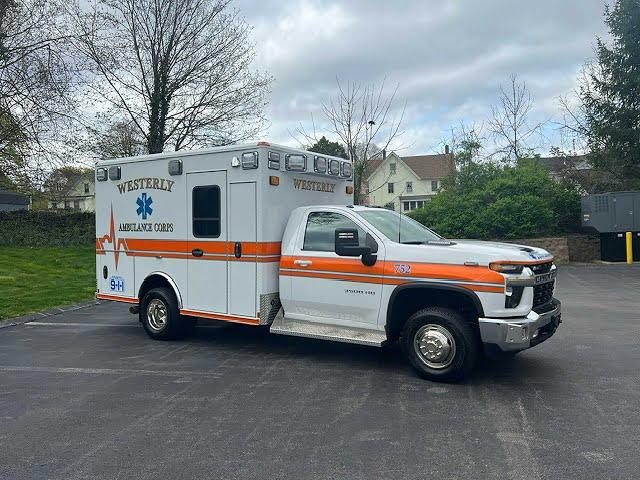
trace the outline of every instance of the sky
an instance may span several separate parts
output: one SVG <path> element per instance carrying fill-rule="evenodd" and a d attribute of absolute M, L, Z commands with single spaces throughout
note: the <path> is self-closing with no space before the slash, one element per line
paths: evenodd
<path fill-rule="evenodd" d="M 386 80 L 389 90 L 398 87 L 394 112 L 398 115 L 406 104 L 402 126 L 403 134 L 393 146 L 405 155 L 441 152 L 453 127 L 465 124 L 485 127 L 491 116 L 491 106 L 497 103 L 499 88 L 513 73 L 526 83 L 534 99 L 531 124 L 548 121 L 541 136 L 532 139 L 530 146 L 543 155 L 553 146 L 563 146 L 558 124 L 563 119 L 559 99 L 575 90 L 579 73 L 585 62 L 593 59 L 596 36 L 606 36 L 606 29 L 603 20 L 604 2 L 599 0 L 298 0 L 235 0 L 234 6 L 254 29 L 253 37 L 256 47 L 256 67 L 274 76 L 269 105 L 265 113 L 270 123 L 262 137 L 276 143 L 298 146 L 294 131 L 301 124 L 310 129 L 312 115 L 320 133 L 329 133 L 321 112 L 321 104 L 336 94 L 336 81 L 379 84 Z"/>

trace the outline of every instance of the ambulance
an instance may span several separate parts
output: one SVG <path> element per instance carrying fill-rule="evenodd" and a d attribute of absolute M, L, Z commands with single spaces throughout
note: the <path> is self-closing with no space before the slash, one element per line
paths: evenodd
<path fill-rule="evenodd" d="M 96 298 L 128 303 L 152 339 L 171 340 L 187 334 L 198 318 L 266 327 L 272 333 L 381 347 L 399 341 L 410 364 L 422 378 L 451 382 L 468 376 L 485 353 L 506 358 L 551 338 L 561 321 L 561 304 L 554 298 L 556 271 L 552 255 L 541 249 L 519 245 L 445 239 L 413 219 L 389 210 L 353 205 L 354 171 L 351 161 L 264 142 L 102 161 L 96 165 Z"/>

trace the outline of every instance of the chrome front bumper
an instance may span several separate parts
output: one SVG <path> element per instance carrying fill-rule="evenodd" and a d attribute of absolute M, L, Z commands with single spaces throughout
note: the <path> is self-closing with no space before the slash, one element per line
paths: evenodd
<path fill-rule="evenodd" d="M 504 352 L 523 350 L 539 344 L 553 335 L 561 321 L 561 302 L 553 298 L 544 311 L 540 313 L 532 311 L 525 317 L 503 319 L 495 318 L 480 318 L 479 323 L 481 338 L 485 346 L 494 345 Z"/>

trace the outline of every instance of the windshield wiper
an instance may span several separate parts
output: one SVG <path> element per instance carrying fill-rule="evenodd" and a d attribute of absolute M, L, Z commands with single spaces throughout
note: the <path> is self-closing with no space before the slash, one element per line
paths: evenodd
<path fill-rule="evenodd" d="M 423 241 L 403 241 L 400 243 L 407 245 L 420 245 L 426 243 Z"/>

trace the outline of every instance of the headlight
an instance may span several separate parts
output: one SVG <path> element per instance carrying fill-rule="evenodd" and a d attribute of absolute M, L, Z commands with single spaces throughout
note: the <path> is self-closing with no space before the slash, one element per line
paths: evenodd
<path fill-rule="evenodd" d="M 494 271 L 507 274 L 517 274 L 522 273 L 524 265 L 522 265 L 503 263 L 490 263 L 489 268 Z"/>

